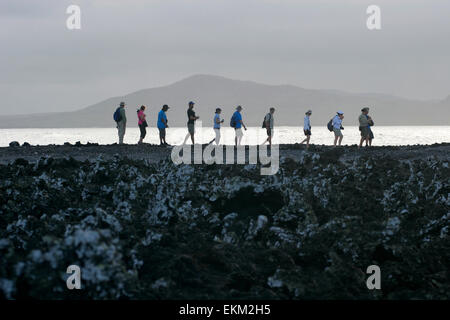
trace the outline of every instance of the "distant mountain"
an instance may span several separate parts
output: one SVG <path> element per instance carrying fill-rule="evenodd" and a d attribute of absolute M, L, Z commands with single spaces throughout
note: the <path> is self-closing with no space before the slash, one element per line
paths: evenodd
<path fill-rule="evenodd" d="M 369 106 L 376 125 L 450 125 L 450 96 L 441 101 L 416 101 L 383 94 L 355 94 L 331 90 L 318 90 L 306 89 L 290 85 L 267 85 L 249 81 L 232 80 L 223 77 L 207 75 L 195 75 L 167 86 L 141 90 L 121 97 L 114 97 L 74 112 L 53 113 L 0 117 L 0 128 L 43 128 L 74 127 L 114 127 L 112 115 L 121 100 L 127 103 L 128 126 L 137 126 L 136 108 L 143 104 L 147 106 L 147 118 L 150 126 L 155 126 L 157 113 L 163 104 L 171 106 L 168 112 L 169 126 L 185 126 L 187 119 L 187 103 L 192 100 L 196 102 L 195 110 L 204 122 L 203 126 L 211 126 L 215 108 L 220 106 L 227 125 L 233 111 L 238 104 L 243 106 L 243 119 L 245 124 L 258 127 L 269 107 L 276 106 L 276 125 L 289 125 L 302 126 L 304 114 L 308 108 L 313 110 L 312 122 L 313 126 L 324 126 L 337 110 L 342 110 L 345 114 L 344 125 L 357 125 L 357 118 L 363 106 Z"/>

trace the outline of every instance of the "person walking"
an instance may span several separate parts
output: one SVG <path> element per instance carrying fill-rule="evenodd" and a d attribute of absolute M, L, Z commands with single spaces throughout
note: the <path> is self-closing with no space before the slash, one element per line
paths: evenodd
<path fill-rule="evenodd" d="M 337 142 L 340 147 L 343 137 L 343 135 L 341 130 L 345 130 L 344 129 L 342 125 L 342 122 L 344 118 L 344 114 L 342 111 L 338 111 L 336 115 L 332 120 L 332 124 L 333 130 L 335 136 L 334 143 L 334 147 L 336 147 Z"/>
<path fill-rule="evenodd" d="M 312 113 L 312 112 L 313 111 L 309 110 L 305 113 L 304 122 L 304 135 L 307 137 L 299 144 L 302 144 L 306 142 L 306 147 L 308 150 L 311 134 L 312 136 L 311 129 L 310 117 Z"/>
<path fill-rule="evenodd" d="M 233 114 L 231 119 L 230 124 L 235 130 L 235 145 L 237 146 L 241 144 L 241 142 L 243 135 L 242 128 L 243 126 L 246 131 L 247 129 L 245 125 L 242 120 L 242 116 L 241 114 L 242 108 L 239 104 L 239 106 L 237 106 L 236 110 Z"/>
<path fill-rule="evenodd" d="M 369 107 L 363 107 L 365 108 L 361 109 L 361 114 L 358 119 L 359 121 L 359 129 L 361 133 L 361 137 L 360 142 L 358 149 L 362 147 L 362 146 L 365 141 L 367 146 L 370 136 L 369 120 L 372 121 L 370 117 L 368 115 L 369 111 Z"/>
<path fill-rule="evenodd" d="M 216 108 L 215 114 L 213 120 L 213 126 L 215 133 L 215 138 L 211 141 L 208 143 L 210 144 L 215 141 L 217 146 L 218 144 L 219 146 L 221 135 L 220 133 L 221 125 L 224 121 L 224 120 L 220 118 L 221 110 L 221 108 Z"/>
<path fill-rule="evenodd" d="M 195 103 L 191 100 L 188 105 L 187 115 L 188 117 L 187 128 L 188 126 L 188 133 L 186 136 L 183 144 L 186 144 L 188 138 L 191 137 L 192 144 L 195 144 L 195 140 L 194 136 L 195 132 L 195 121 L 199 119 L 199 117 L 195 115 L 195 111 L 193 110 Z"/>
<path fill-rule="evenodd" d="M 138 144 L 142 144 L 144 139 L 146 135 L 146 128 L 148 125 L 146 120 L 146 116 L 144 112 L 146 108 L 143 104 L 137 111 L 138 123 L 138 124 L 140 131 L 140 138 L 138 142 Z"/>
<path fill-rule="evenodd" d="M 369 124 L 368 128 L 369 130 L 369 138 L 370 139 L 366 140 L 366 146 L 372 146 L 372 140 L 374 139 L 374 135 L 371 127 L 374 126 L 374 122 L 371 117 L 367 115 L 368 120 Z"/>
<path fill-rule="evenodd" d="M 166 103 L 159 112 L 158 114 L 157 125 L 159 131 L 160 145 L 162 145 L 169 146 L 169 145 L 166 141 L 166 128 L 168 128 L 168 120 L 166 114 L 167 110 L 168 112 L 169 107 Z"/>
<path fill-rule="evenodd" d="M 264 127 L 266 128 L 267 136 L 268 136 L 266 140 L 263 142 L 263 146 L 266 142 L 269 142 L 269 145 L 272 145 L 272 141 L 274 124 L 274 119 L 273 115 L 275 111 L 275 108 L 274 107 L 270 108 L 268 115 L 267 113 L 264 119 Z"/>
<path fill-rule="evenodd" d="M 114 117 L 116 121 L 118 132 L 119 140 L 119 144 L 123 144 L 124 136 L 125 136 L 126 126 L 127 118 L 126 120 L 125 106 L 126 106 L 125 102 L 121 102 L 119 107 L 116 111 Z"/>

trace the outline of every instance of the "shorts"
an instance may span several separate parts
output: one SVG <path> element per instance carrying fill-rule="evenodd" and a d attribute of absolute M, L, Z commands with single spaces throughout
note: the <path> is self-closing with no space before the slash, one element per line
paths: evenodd
<path fill-rule="evenodd" d="M 188 131 L 190 134 L 194 134 L 195 132 L 195 124 L 188 123 Z"/>
<path fill-rule="evenodd" d="M 273 128 L 266 128 L 267 134 L 267 136 L 271 137 L 273 134 Z"/>
<path fill-rule="evenodd" d="M 165 139 L 166 133 L 166 128 L 158 128 L 159 130 L 159 134 L 160 138 Z"/>
<path fill-rule="evenodd" d="M 304 130 L 304 132 L 305 136 L 309 136 L 312 135 L 311 130 Z"/>
<path fill-rule="evenodd" d="M 343 137 L 343 133 L 342 135 L 341 129 L 333 128 L 333 131 L 335 135 L 335 137 Z"/>
<path fill-rule="evenodd" d="M 364 138 L 368 138 L 370 135 L 370 131 L 369 127 L 365 126 L 366 127 L 359 127 L 359 128 L 361 132 L 361 137 Z"/>
<path fill-rule="evenodd" d="M 243 137 L 243 133 L 241 128 L 235 128 L 235 131 L 236 137 Z"/>

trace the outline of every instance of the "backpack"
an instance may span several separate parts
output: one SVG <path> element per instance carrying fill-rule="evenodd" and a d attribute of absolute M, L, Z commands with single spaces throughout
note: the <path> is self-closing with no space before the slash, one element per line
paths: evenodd
<path fill-rule="evenodd" d="M 235 117 L 235 113 L 234 113 L 231 118 L 230 121 L 230 126 L 234 128 L 236 127 L 237 123 Z"/>
<path fill-rule="evenodd" d="M 120 113 L 120 108 L 121 107 L 117 108 L 113 115 L 113 118 L 115 122 L 120 122 L 122 119 L 122 117 Z"/>
<path fill-rule="evenodd" d="M 332 119 L 328 122 L 327 127 L 330 132 L 334 131 L 333 130 L 333 126 L 332 123 L 333 119 Z"/>
<path fill-rule="evenodd" d="M 262 125 L 262 128 L 266 128 L 266 122 L 265 118 L 267 117 L 264 117 Z M 272 115 L 269 113 L 270 116 L 269 121 L 270 122 Z"/>

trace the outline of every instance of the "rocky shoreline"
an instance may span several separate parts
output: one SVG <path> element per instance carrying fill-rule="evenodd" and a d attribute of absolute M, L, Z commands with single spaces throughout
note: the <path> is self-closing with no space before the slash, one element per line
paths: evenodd
<path fill-rule="evenodd" d="M 258 165 L 175 165 L 168 159 L 171 149 L 157 146 L 33 146 L 0 148 L 0 298 L 15 299 L 368 299 L 450 299 L 450 244 L 449 240 L 450 194 L 449 143 L 429 146 L 381 147 L 358 151 L 355 146 L 338 148 L 313 145 L 309 151 L 298 145 L 280 146 L 280 169 L 274 176 L 261 176 Z M 67 267 L 73 264 L 80 266 L 82 274 L 82 290 L 68 290 L 65 284 Z M 367 290 L 366 267 L 377 264 L 381 270 L 381 290 Z"/>
<path fill-rule="evenodd" d="M 171 147 L 160 146 L 145 143 L 141 145 L 120 145 L 116 144 L 108 145 L 101 145 L 94 143 L 80 144 L 82 143 L 73 144 L 67 143 L 63 145 L 34 146 L 27 144 L 19 145 L 18 143 L 8 147 L 0 147 L 0 163 L 6 164 L 14 161 L 19 158 L 29 161 L 37 161 L 42 157 L 63 158 L 70 157 L 80 161 L 91 160 L 95 160 L 100 156 L 107 160 L 118 156 L 120 157 L 125 156 L 134 160 L 146 160 L 151 163 L 156 163 L 162 160 L 170 159 Z M 411 160 L 418 159 L 425 159 L 432 156 L 442 160 L 448 160 L 450 152 L 450 143 L 440 143 L 442 144 L 424 145 L 400 146 L 386 146 L 357 149 L 356 145 L 337 147 L 336 149 L 331 146 L 319 145 L 311 145 L 310 149 L 306 150 L 304 145 L 295 144 L 283 145 L 279 145 L 280 156 L 295 159 L 300 158 L 305 152 L 316 153 L 339 154 L 342 159 L 348 159 L 362 156 L 383 157 L 387 156 L 398 160 L 407 159 Z M 206 145 L 201 146 L 204 149 Z"/>

